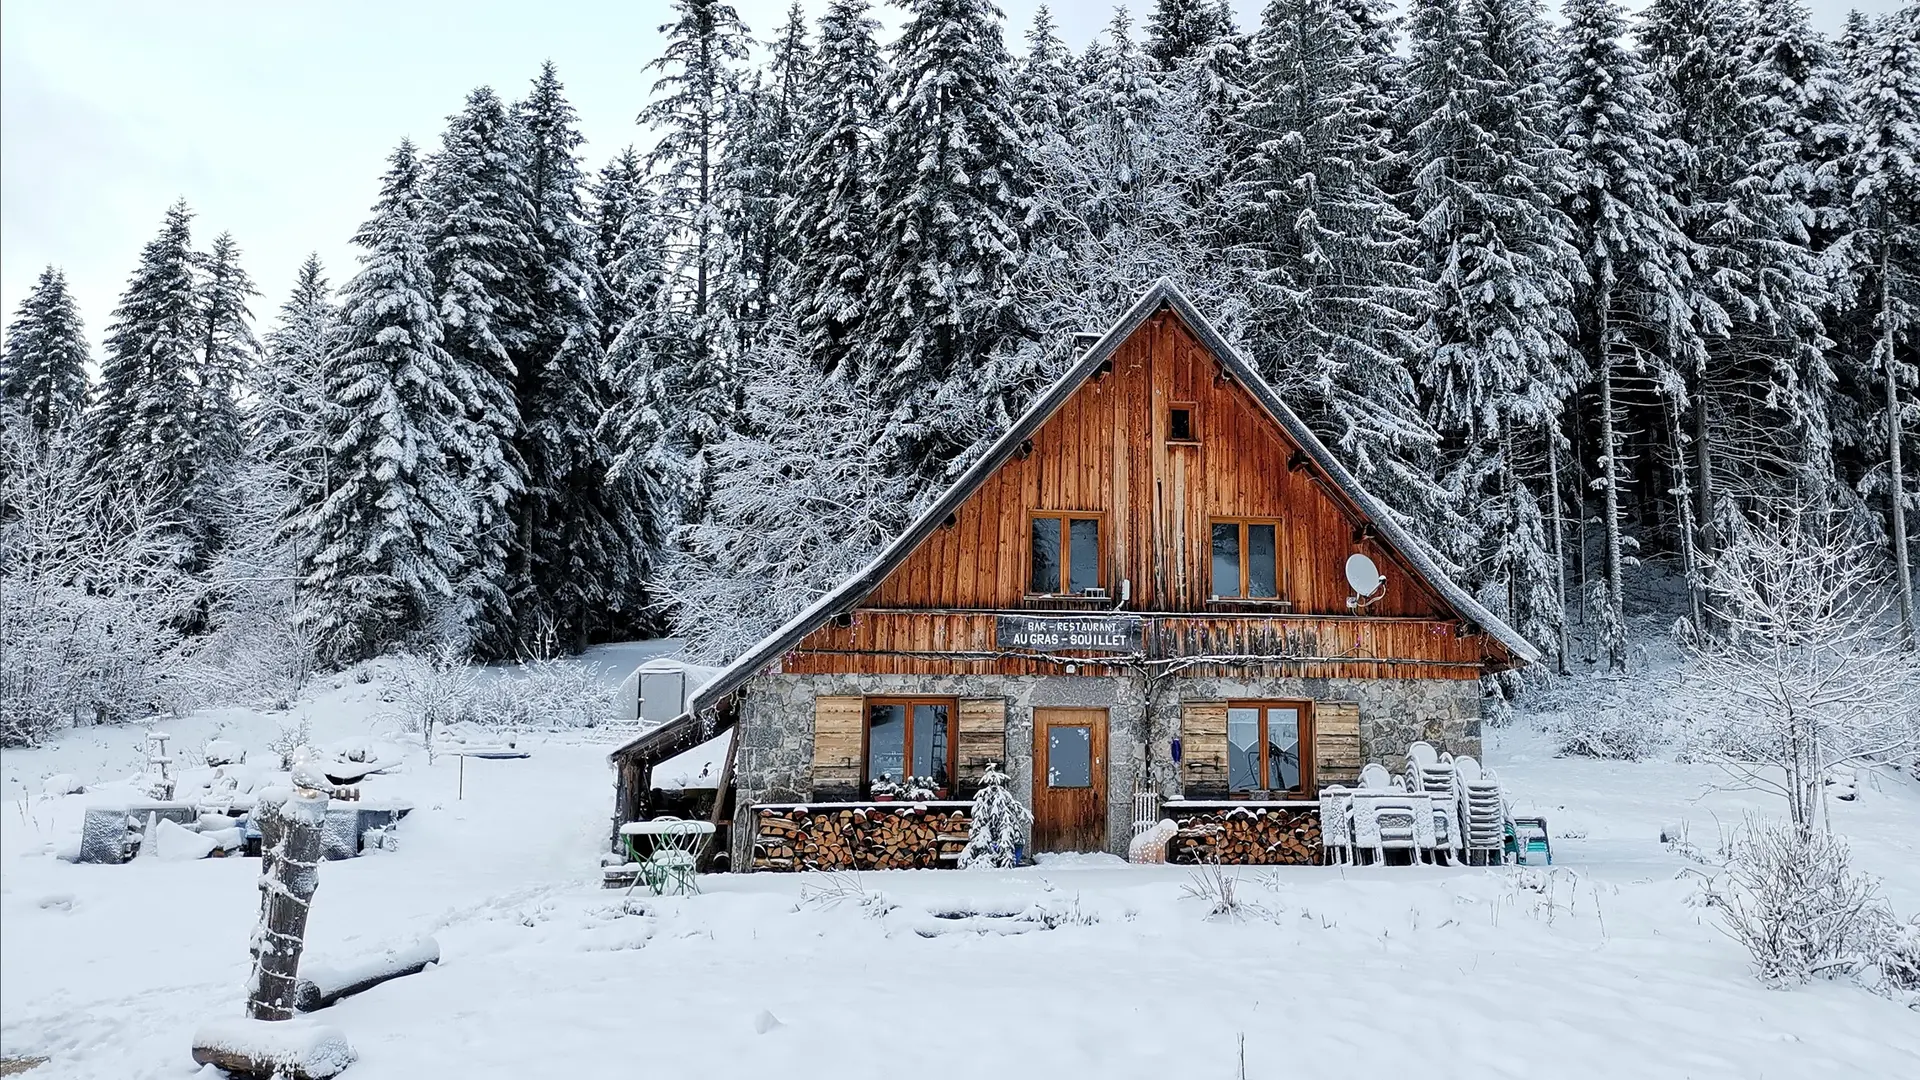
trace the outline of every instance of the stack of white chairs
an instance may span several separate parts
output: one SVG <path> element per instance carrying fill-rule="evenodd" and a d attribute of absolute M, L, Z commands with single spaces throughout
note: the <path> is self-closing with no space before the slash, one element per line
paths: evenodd
<path fill-rule="evenodd" d="M 1432 799 L 1435 837 L 1434 857 L 1464 858 L 1464 830 L 1461 822 L 1460 803 L 1454 761 L 1451 755 L 1438 754 L 1431 744 L 1419 740 L 1409 747 L 1407 777 L 1409 790 L 1426 794 Z"/>
<path fill-rule="evenodd" d="M 1370 763 L 1361 772 L 1360 789 L 1352 794 L 1353 820 L 1352 843 L 1357 852 L 1367 852 L 1374 863 L 1385 863 L 1388 850 L 1408 850 L 1410 862 L 1421 862 L 1434 847 L 1434 828 L 1430 813 L 1425 811 L 1430 801 L 1423 796 L 1408 792 L 1403 784 L 1378 763 Z"/>
<path fill-rule="evenodd" d="M 1343 785 L 1328 785 L 1320 790 L 1320 809 L 1324 857 L 1327 864 L 1349 864 L 1357 861 L 1352 829 L 1353 793 Z"/>
<path fill-rule="evenodd" d="M 1506 810 L 1499 783 L 1490 770 L 1484 772 L 1474 758 L 1462 756 L 1454 761 L 1461 810 L 1465 825 L 1465 836 L 1468 862 L 1482 865 L 1504 861 Z"/>

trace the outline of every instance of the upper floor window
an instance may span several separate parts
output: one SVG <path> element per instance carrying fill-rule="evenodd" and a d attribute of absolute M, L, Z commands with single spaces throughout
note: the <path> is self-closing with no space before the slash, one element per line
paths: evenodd
<path fill-rule="evenodd" d="M 1247 520 L 1214 520 L 1211 527 L 1211 593 L 1214 598 L 1274 599 L 1280 597 L 1277 555 L 1278 522 Z"/>
<path fill-rule="evenodd" d="M 1030 525 L 1031 566 L 1029 592 L 1035 594 L 1078 594 L 1101 586 L 1100 523 L 1099 517 L 1062 513 L 1033 515 Z"/>

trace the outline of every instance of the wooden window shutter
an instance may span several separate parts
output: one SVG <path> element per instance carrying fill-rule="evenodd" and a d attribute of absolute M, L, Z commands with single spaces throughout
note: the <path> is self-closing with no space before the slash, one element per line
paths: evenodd
<path fill-rule="evenodd" d="M 988 764 L 993 763 L 1006 770 L 1005 720 L 1006 704 L 1003 698 L 961 699 L 958 706 L 957 764 L 953 798 L 971 798 L 977 791 Z"/>
<path fill-rule="evenodd" d="M 1356 703 L 1316 702 L 1314 708 L 1315 731 L 1314 735 L 1315 777 L 1319 785 L 1338 784 L 1350 786 L 1356 784 L 1363 764 L 1361 744 L 1359 707 Z"/>
<path fill-rule="evenodd" d="M 812 775 L 813 799 L 859 799 L 863 769 L 864 725 L 864 699 L 859 696 L 821 696 L 815 698 L 814 749 Z"/>
<path fill-rule="evenodd" d="M 1186 797 L 1225 796 L 1228 788 L 1227 704 L 1223 701 L 1183 702 L 1181 723 L 1183 790 Z"/>

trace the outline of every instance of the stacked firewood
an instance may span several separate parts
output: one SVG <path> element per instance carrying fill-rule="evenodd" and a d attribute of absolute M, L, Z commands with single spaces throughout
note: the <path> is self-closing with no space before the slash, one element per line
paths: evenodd
<path fill-rule="evenodd" d="M 1245 808 L 1199 811 L 1178 815 L 1178 830 L 1170 844 L 1172 862 L 1186 864 L 1216 862 L 1232 865 L 1319 864 L 1322 860 L 1321 828 L 1317 809 L 1309 807 L 1299 809 Z"/>
<path fill-rule="evenodd" d="M 935 868 L 953 866 L 968 839 L 969 822 L 966 810 L 882 805 L 855 807 L 830 807 L 762 810 L 757 813 L 752 867 L 760 871 Z"/>

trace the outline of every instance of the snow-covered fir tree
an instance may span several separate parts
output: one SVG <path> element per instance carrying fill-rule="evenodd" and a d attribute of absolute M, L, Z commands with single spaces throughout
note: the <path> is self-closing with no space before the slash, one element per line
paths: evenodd
<path fill-rule="evenodd" d="M 995 361 L 1020 333 L 1013 284 L 1023 248 L 1022 227 L 1029 207 L 1026 133 L 1015 106 L 1010 61 L 1002 42 L 999 12 L 986 0 L 907 0 L 908 19 L 894 45 L 890 92 L 878 170 L 874 297 L 867 336 L 873 350 L 868 380 L 888 421 L 882 441 L 901 472 L 917 478 L 921 491 L 941 485 L 987 428 L 1004 426 L 1020 411 L 1033 389 L 1034 369 Z"/>
<path fill-rule="evenodd" d="M 523 425 L 516 388 L 521 367 L 531 361 L 531 302 L 536 276 L 532 200 L 522 170 L 525 133 L 517 118 L 491 89 L 482 87 L 469 93 L 462 109 L 449 118 L 440 151 L 427 159 L 428 245 L 445 348 L 452 363 L 447 375 L 466 416 L 455 467 L 467 488 L 473 517 L 472 561 L 459 575 L 474 639 L 494 652 L 513 637 L 509 564 L 524 564 L 514 510 L 528 480 L 518 440 Z"/>
<path fill-rule="evenodd" d="M 253 382 L 254 399 L 248 414 L 249 453 L 281 474 L 292 493 L 324 492 L 328 476 L 327 433 L 332 427 L 328 414 L 335 407 L 326 394 L 324 379 L 327 352 L 336 312 L 329 283 L 317 255 L 310 255 L 298 270 L 293 290 L 279 310 L 274 326 L 266 335 L 259 375 Z"/>
<path fill-rule="evenodd" d="M 517 540 L 509 549 L 507 573 L 511 633 L 492 642 L 493 653 L 527 655 L 551 641 L 582 649 L 592 629 L 629 604 L 639 585 L 643 547 L 631 541 L 636 531 L 632 487 L 608 481 L 612 455 L 599 429 L 610 395 L 599 321 L 595 308 L 597 264 L 584 201 L 585 181 L 577 155 L 583 139 L 554 65 L 546 64 L 516 111 L 522 134 L 520 170 L 531 202 L 532 281 L 527 293 L 527 341 L 516 366 L 517 456 L 525 466 L 526 489 L 511 505 Z"/>
<path fill-rule="evenodd" d="M 311 541 L 300 566 L 308 598 L 300 621 L 313 632 L 320 655 L 335 663 L 351 662 L 421 638 L 455 638 L 464 633 L 464 619 L 454 596 L 456 580 L 469 557 L 463 546 L 473 526 L 472 502 L 457 463 L 471 461 L 469 412 L 456 392 L 455 362 L 443 345 L 437 287 L 426 244 L 425 185 L 421 163 L 412 145 L 404 142 L 393 154 L 373 216 L 354 237 L 363 250 L 360 269 L 342 291 L 338 323 L 326 357 L 325 393 L 338 407 L 330 416 L 330 489 L 300 520 Z"/>
<path fill-rule="evenodd" d="M 1036 10 L 1033 22 L 1025 34 L 1026 51 L 1015 68 L 1014 85 L 1016 110 L 1031 138 L 1037 141 L 1049 133 L 1063 131 L 1065 118 L 1077 95 L 1077 83 L 1071 68 L 1073 56 L 1058 35 L 1057 25 L 1048 7 L 1043 3 Z"/>
<path fill-rule="evenodd" d="M 750 378 L 742 427 L 713 449 L 715 482 L 710 517 L 685 527 L 682 547 L 667 570 L 665 587 L 676 604 L 675 633 L 688 639 L 688 653 L 705 661 L 720 661 L 736 656 L 866 564 L 876 550 L 907 525 L 909 479 L 893 473 L 879 440 L 881 416 L 869 391 L 848 380 L 820 378 L 792 326 L 778 323 L 747 358 Z"/>
<path fill-rule="evenodd" d="M 1674 165 L 1671 176 L 1676 221 L 1688 235 L 1695 278 L 1694 325 L 1703 347 L 1694 350 L 1670 414 L 1691 413 L 1690 428 L 1670 431 L 1680 521 L 1676 530 L 1698 617 L 1708 598 L 1705 568 L 1737 516 L 1739 505 L 1779 495 L 1762 489 L 1767 471 L 1750 467 L 1760 461 L 1793 460 L 1826 443 L 1826 383 L 1819 312 L 1826 280 L 1805 238 L 1809 209 L 1771 179 L 1793 148 L 1777 138 L 1770 117 L 1750 105 L 1748 62 L 1739 45 L 1745 22 L 1735 0 L 1656 0 L 1644 10 L 1635 36 L 1644 46 L 1666 114 Z M 1818 454 L 1796 473 L 1789 491 L 1818 490 L 1831 474 L 1831 464 Z"/>
<path fill-rule="evenodd" d="M 1007 775 L 991 762 L 983 776 L 970 813 L 968 843 L 959 856 L 958 865 L 961 869 L 1004 869 L 1017 865 L 1017 856 L 1032 820 L 1032 813 L 1007 787 Z"/>
<path fill-rule="evenodd" d="M 1556 453 L 1557 419 L 1571 388 L 1570 307 L 1574 253 L 1568 241 L 1569 224 L 1557 205 L 1560 157 L 1555 147 L 1553 102 L 1541 84 L 1546 32 L 1536 6 L 1526 0 L 1421 0 L 1412 6 L 1406 95 L 1400 119 L 1421 279 L 1430 290 L 1421 340 L 1428 351 L 1420 370 L 1429 419 L 1444 441 L 1444 481 L 1461 515 L 1459 528 L 1439 538 L 1468 585 L 1526 636 L 1545 645 L 1559 642 L 1563 606 L 1556 550 L 1542 506 L 1552 507 L 1550 453 Z"/>
<path fill-rule="evenodd" d="M 41 437 L 62 431 L 77 423 L 87 402 L 90 350 L 77 308 L 62 271 L 50 265 L 43 269 L 7 326 L 4 351 L 0 353 L 0 399 L 19 412 Z"/>
<path fill-rule="evenodd" d="M 1627 662 L 1622 577 L 1635 543 L 1626 535 L 1624 496 L 1628 481 L 1622 389 L 1631 382 L 1673 401 L 1681 381 L 1679 371 L 1693 362 L 1700 344 L 1692 326 L 1694 307 L 1687 238 L 1674 220 L 1669 146 L 1662 135 L 1666 121 L 1658 107 L 1643 59 L 1624 40 L 1626 21 L 1617 0 L 1571 0 L 1565 8 L 1559 74 L 1561 145 L 1569 156 L 1570 189 L 1565 202 L 1584 276 L 1576 299 L 1580 349 L 1597 378 L 1597 464 L 1604 577 L 1598 584 L 1599 640 L 1611 669 L 1622 670 Z"/>
<path fill-rule="evenodd" d="M 658 73 L 652 98 L 638 119 L 656 133 L 647 161 L 656 178 L 654 208 L 663 229 L 663 250 L 669 283 L 652 341 L 657 373 L 667 381 L 669 394 L 661 403 L 670 441 L 689 462 L 681 499 L 695 518 L 702 512 L 711 477 L 705 450 L 727 436 L 740 406 L 740 387 L 726 305 L 715 302 L 727 249 L 720 169 L 727 152 L 728 111 L 740 95 L 740 66 L 748 54 L 747 30 L 732 6 L 719 0 L 674 0 L 673 21 L 660 27 L 668 45 L 647 69 Z"/>
<path fill-rule="evenodd" d="M 720 286 L 734 331 L 736 352 L 749 346 L 778 303 L 788 303 L 782 280 L 798 256 L 794 232 L 780 222 L 781 209 L 791 201 L 804 139 L 804 101 L 814 88 L 815 60 L 808 42 L 804 10 L 796 0 L 774 39 L 765 70 L 756 72 L 729 109 L 726 151 L 721 163 L 722 204 L 728 244 Z"/>
<path fill-rule="evenodd" d="M 1384 499 L 1430 533 L 1447 527 L 1442 496 L 1430 473 L 1435 436 L 1420 411 L 1410 364 L 1417 353 L 1415 313 L 1423 299 L 1411 261 L 1411 223 L 1380 184 L 1392 164 L 1373 47 L 1342 4 L 1333 0 L 1272 0 L 1250 45 L 1247 95 L 1238 117 L 1233 244 L 1254 267 L 1248 344 L 1262 371 Z"/>
<path fill-rule="evenodd" d="M 210 488 L 228 489 L 231 471 L 240 463 L 246 444 L 240 397 L 244 389 L 249 391 L 260 361 L 260 343 L 251 327 L 250 299 L 259 293 L 241 264 L 239 247 L 230 234 L 221 233 L 201 259 L 203 270 L 199 291 L 199 348 L 198 377 L 204 402 L 198 422 L 201 466 Z"/>
<path fill-rule="evenodd" d="M 191 211 L 180 201 L 169 208 L 159 234 L 147 244 L 109 325 L 97 404 L 87 419 L 94 469 L 147 492 L 156 511 L 188 540 L 188 550 L 196 557 L 206 554 L 207 521 L 195 513 L 209 505 L 218 491 L 217 480 L 205 474 L 200 422 L 208 406 L 199 370 L 204 331 L 196 269 L 199 259 L 191 244 Z"/>
<path fill-rule="evenodd" d="M 1850 272 L 1845 284 L 1860 321 L 1871 333 L 1870 351 L 1854 354 L 1852 369 L 1845 373 L 1860 390 L 1877 389 L 1881 397 L 1865 430 L 1878 436 L 1877 452 L 1864 451 L 1876 464 L 1859 485 L 1884 505 L 1900 618 L 1909 642 L 1916 637 L 1911 534 L 1906 521 L 1920 503 L 1905 474 L 1920 430 L 1920 360 L 1915 353 L 1920 323 L 1920 241 L 1920 8 L 1909 5 L 1882 19 L 1869 40 L 1859 46 L 1858 70 L 1850 94 L 1853 111 L 1851 150 L 1843 165 L 1852 187 L 1852 230 L 1835 245 Z"/>
<path fill-rule="evenodd" d="M 1171 71 L 1188 61 L 1200 57 L 1221 38 L 1232 32 L 1232 14 L 1229 6 L 1221 0 L 1156 0 L 1153 12 L 1149 18 L 1145 52 L 1162 71 Z"/>
<path fill-rule="evenodd" d="M 875 210 L 873 194 L 877 164 L 876 132 L 886 69 L 874 36 L 878 27 L 866 0 L 833 0 L 819 21 L 819 43 L 811 89 L 801 106 L 800 149 L 793 163 L 793 176 L 779 220 L 779 229 L 792 236 L 794 262 L 787 270 L 790 282 L 786 306 L 799 335 L 798 346 L 821 374 L 861 382 L 859 339 L 872 302 L 869 289 Z"/>
<path fill-rule="evenodd" d="M 610 453 L 609 480 L 627 487 L 634 516 L 628 541 L 644 582 L 654 557 L 679 521 L 685 460 L 667 440 L 665 376 L 658 347 L 667 288 L 661 256 L 661 229 L 653 211 L 646 167 L 631 146 L 614 157 L 597 175 L 591 195 L 600 336 L 611 381 L 608 406 L 600 421 L 599 437 Z"/>

